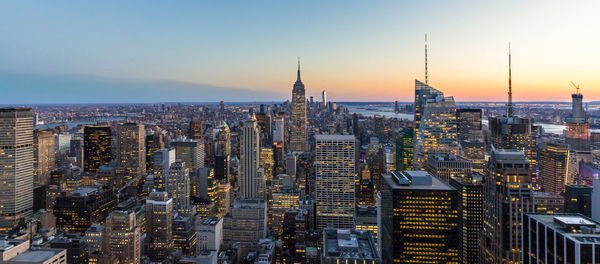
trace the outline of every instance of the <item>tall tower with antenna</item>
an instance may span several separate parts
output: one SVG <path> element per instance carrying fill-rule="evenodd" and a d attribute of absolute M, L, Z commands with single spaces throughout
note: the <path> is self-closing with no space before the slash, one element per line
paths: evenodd
<path fill-rule="evenodd" d="M 513 117 L 514 109 L 513 110 L 512 93 L 512 88 L 511 69 L 511 52 L 510 41 L 509 43 L 509 75 L 508 86 L 509 84 L 508 91 L 508 117 Z"/>
<path fill-rule="evenodd" d="M 428 57 L 427 44 L 427 34 L 425 34 L 425 84 L 428 84 L 428 60 L 427 55 Z"/>

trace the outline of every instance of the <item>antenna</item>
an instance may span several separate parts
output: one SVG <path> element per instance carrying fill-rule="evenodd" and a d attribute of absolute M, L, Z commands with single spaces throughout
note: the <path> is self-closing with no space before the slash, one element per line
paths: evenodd
<path fill-rule="evenodd" d="M 512 93 L 512 88 L 511 69 L 511 52 L 510 41 L 509 43 L 509 78 L 508 82 L 509 86 L 508 95 L 508 117 L 512 117 L 513 116 L 513 112 Z"/>
<path fill-rule="evenodd" d="M 427 47 L 427 34 L 425 34 L 425 83 L 428 84 L 428 61 L 427 54 L 428 56 Z"/>
<path fill-rule="evenodd" d="M 576 88 L 576 94 L 580 94 L 579 91 L 580 87 L 577 83 L 576 85 L 573 81 L 570 81 L 572 85 Z"/>

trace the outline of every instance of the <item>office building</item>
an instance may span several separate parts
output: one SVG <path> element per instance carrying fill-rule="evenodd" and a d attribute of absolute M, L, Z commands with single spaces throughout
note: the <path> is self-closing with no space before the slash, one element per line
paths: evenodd
<path fill-rule="evenodd" d="M 579 214 L 548 214 L 524 213 L 522 226 L 523 240 L 522 250 L 523 264 L 540 263 L 550 263 L 554 264 L 563 263 L 600 263 L 600 232 L 600 223 Z"/>
<path fill-rule="evenodd" d="M 275 167 L 274 154 L 273 148 L 262 147 L 260 150 L 259 167 L 263 168 L 264 170 L 265 181 L 269 181 L 273 179 L 275 171 Z"/>
<path fill-rule="evenodd" d="M 476 173 L 460 176 L 450 177 L 450 185 L 458 191 L 458 203 L 459 231 L 458 238 L 460 257 L 460 263 L 466 264 L 473 263 L 478 263 L 479 257 L 480 234 L 482 229 L 483 221 L 483 175 Z"/>
<path fill-rule="evenodd" d="M 285 119 L 284 115 L 280 114 L 279 114 L 274 117 L 273 122 L 273 133 L 272 131 L 273 137 L 273 142 L 276 142 L 282 145 L 284 144 L 285 140 Z"/>
<path fill-rule="evenodd" d="M 260 192 L 264 185 L 264 178 L 260 178 L 258 171 L 259 165 L 260 146 L 259 137 L 259 132 L 256 120 L 254 116 L 251 116 L 250 119 L 245 120 L 240 135 L 240 156 L 239 177 L 240 193 L 242 197 L 251 198 L 256 198 L 261 197 Z"/>
<path fill-rule="evenodd" d="M 457 129 L 458 137 L 460 141 L 466 140 L 477 141 L 483 141 L 482 126 L 482 109 L 464 109 L 456 109 L 457 123 Z"/>
<path fill-rule="evenodd" d="M 374 240 L 370 231 L 357 230 L 353 229 L 325 229 L 323 232 L 323 254 L 321 262 L 323 264 L 351 263 L 380 264 L 381 263 L 381 257 L 375 245 Z"/>
<path fill-rule="evenodd" d="M 84 171 L 89 172 L 96 172 L 100 166 L 108 164 L 112 158 L 112 135 L 110 126 L 98 125 L 86 125 L 84 128 Z"/>
<path fill-rule="evenodd" d="M 189 170 L 186 166 L 186 163 L 178 159 L 172 163 L 168 171 L 166 176 L 165 187 L 166 191 L 173 200 L 173 207 L 175 211 L 180 212 L 185 212 L 189 209 L 190 203 L 190 191 L 191 193 L 190 184 Z"/>
<path fill-rule="evenodd" d="M 228 181 L 229 179 L 229 172 L 230 174 L 229 166 L 230 162 L 229 157 L 228 155 L 216 155 L 215 157 L 214 174 L 216 180 L 221 181 Z"/>
<path fill-rule="evenodd" d="M 316 147 L 315 167 L 316 175 L 316 184 L 315 182 L 316 201 L 317 229 L 323 229 L 328 227 L 339 228 L 354 228 L 355 194 L 355 137 L 352 135 L 315 135 Z"/>
<path fill-rule="evenodd" d="M 593 187 L 585 185 L 578 185 L 575 184 L 571 185 L 566 185 L 565 191 L 564 195 L 565 213 L 578 213 L 588 217 L 592 217 L 592 195 Z"/>
<path fill-rule="evenodd" d="M 264 199 L 256 198 L 247 198 L 237 197 L 231 206 L 229 214 L 226 215 L 223 222 L 223 239 L 225 244 L 240 243 L 240 246 L 246 249 L 255 248 L 258 244 L 259 240 L 265 238 L 267 234 L 267 206 Z"/>
<path fill-rule="evenodd" d="M 272 230 L 276 232 L 279 237 L 282 231 L 282 225 L 284 214 L 287 209 L 298 209 L 299 205 L 298 202 L 300 198 L 300 194 L 297 190 L 294 178 L 286 174 L 277 175 L 279 176 L 271 181 L 271 190 L 268 196 L 268 227 Z"/>
<path fill-rule="evenodd" d="M 192 139 L 193 140 L 203 141 L 203 136 L 204 132 L 203 125 L 202 121 L 196 120 L 192 120 L 194 121 L 190 121 L 188 131 L 188 138 Z"/>
<path fill-rule="evenodd" d="M 85 242 L 88 247 L 88 252 L 90 255 L 96 254 L 96 255 L 101 251 L 103 231 L 103 226 L 99 223 L 93 223 L 85 232 L 85 234 L 83 238 Z"/>
<path fill-rule="evenodd" d="M 2 178 L 2 184 L 0 184 L 0 234 L 6 234 L 25 218 L 31 216 L 33 207 L 33 176 L 34 170 L 33 165 L 34 161 L 33 122 L 33 114 L 30 108 L 0 108 L 0 165 L 0 174 Z"/>
<path fill-rule="evenodd" d="M 171 142 L 171 147 L 175 148 L 176 159 L 180 160 L 185 163 L 187 167 L 191 170 L 204 167 L 205 160 L 205 156 L 204 143 L 201 141 L 190 139 L 185 139 L 181 138 Z"/>
<path fill-rule="evenodd" d="M 308 146 L 307 130 L 306 109 L 306 102 L 305 89 L 304 85 L 301 80 L 300 75 L 300 64 L 298 61 L 297 79 L 293 86 L 292 97 L 292 112 L 291 116 L 292 122 L 291 128 L 290 145 L 290 151 L 302 152 L 307 150 Z"/>
<path fill-rule="evenodd" d="M 153 175 L 153 182 L 154 180 L 153 189 L 160 191 L 165 191 L 165 178 L 171 165 L 175 162 L 176 158 L 175 149 L 173 148 L 166 148 L 155 151 L 153 154 L 153 169 L 152 167 Z"/>
<path fill-rule="evenodd" d="M 117 258 L 120 263 L 139 264 L 141 261 L 141 243 L 140 239 L 141 233 L 140 228 L 136 222 L 136 216 L 134 212 L 130 211 L 114 211 L 107 217 L 106 221 L 103 240 L 102 252 Z"/>
<path fill-rule="evenodd" d="M 222 240 L 223 242 L 223 219 L 216 217 L 209 217 L 196 222 L 195 231 L 196 229 L 198 242 L 197 243 L 197 252 L 200 252 L 206 250 L 218 252 L 220 251 Z"/>
<path fill-rule="evenodd" d="M 600 201 L 600 179 L 595 179 L 594 182 L 594 188 L 591 195 L 592 201 Z M 600 203 L 596 202 L 592 202 L 592 218 L 596 221 L 600 221 Z"/>
<path fill-rule="evenodd" d="M 162 130 L 158 129 L 155 131 L 149 129 L 146 133 L 145 145 L 146 149 L 145 156 L 146 154 L 146 173 L 153 173 L 154 163 L 154 152 L 165 148 L 164 136 L 163 135 Z"/>
<path fill-rule="evenodd" d="M 55 167 L 55 145 L 54 141 L 53 130 L 49 129 L 43 130 L 34 130 L 34 161 L 34 185 L 44 185 L 50 183 L 50 175 L 52 171 Z"/>
<path fill-rule="evenodd" d="M 460 146 L 462 151 L 462 157 L 463 157 L 471 162 L 471 169 L 473 172 L 484 173 L 484 169 L 486 164 L 485 155 L 485 142 L 481 141 L 474 141 L 466 140 L 460 142 Z"/>
<path fill-rule="evenodd" d="M 183 255 L 188 256 L 195 256 L 197 251 L 196 252 L 197 240 L 197 234 L 195 228 L 195 219 L 196 219 L 194 214 L 189 214 L 175 213 L 173 220 L 173 227 L 172 227 L 174 246 L 175 250 L 181 251 Z"/>
<path fill-rule="evenodd" d="M 519 263 L 521 259 L 521 250 L 523 243 L 521 232 L 521 214 L 535 211 L 534 210 L 530 163 L 525 153 L 521 151 L 501 151 L 493 149 L 490 156 L 484 181 L 484 204 L 483 235 L 481 241 L 481 248 L 480 263 Z"/>
<path fill-rule="evenodd" d="M 539 154 L 540 157 L 539 164 L 540 171 L 539 176 L 541 186 L 543 191 L 558 194 L 563 194 L 566 185 L 575 183 L 575 176 L 577 172 L 576 166 L 577 166 L 576 160 L 574 152 L 570 150 L 568 144 L 554 143 L 548 143 L 545 149 L 541 150 Z"/>
<path fill-rule="evenodd" d="M 378 242 L 379 232 L 379 226 L 377 216 L 377 206 L 357 206 L 355 214 L 355 222 L 356 230 L 370 231 L 373 237 L 376 247 L 380 250 L 380 246 Z"/>
<path fill-rule="evenodd" d="M 77 234 L 67 234 L 66 236 L 58 237 L 50 241 L 50 248 L 55 249 L 65 249 L 67 254 L 67 264 L 89 264 L 89 258 L 88 247 L 84 239 Z"/>
<path fill-rule="evenodd" d="M 380 231 L 383 263 L 458 263 L 460 250 L 459 243 L 458 191 L 446 183 L 424 171 L 405 171 L 382 175 L 383 181 L 380 210 L 381 224 Z"/>
<path fill-rule="evenodd" d="M 564 209 L 565 202 L 563 196 L 555 193 L 543 192 L 535 191 L 537 192 L 533 192 L 533 196 L 534 210 L 535 213 L 546 213 L 550 214 L 563 213 Z"/>
<path fill-rule="evenodd" d="M 30 240 L 10 239 L 0 239 L 0 263 L 7 264 L 67 264 L 67 249 L 46 248 L 42 249 L 37 248 L 37 249 L 30 248 Z"/>
<path fill-rule="evenodd" d="M 449 183 L 451 177 L 463 177 L 469 175 L 471 172 L 471 163 L 467 160 L 460 156 L 452 155 L 432 155 L 428 157 L 427 162 L 425 166 L 425 170 L 432 175 L 433 175 L 447 183 Z"/>
<path fill-rule="evenodd" d="M 116 155 L 117 165 L 117 174 L 121 175 L 125 183 L 136 178 L 138 182 L 140 177 L 146 174 L 146 152 L 145 139 L 146 135 L 144 125 L 135 123 L 125 123 L 118 126 L 117 149 Z"/>
<path fill-rule="evenodd" d="M 83 233 L 94 223 L 103 222 L 116 205 L 116 194 L 110 189 L 101 189 L 89 187 L 81 187 L 70 193 L 63 192 L 60 196 L 56 197 L 53 212 L 56 217 L 56 227 L 71 232 Z"/>
<path fill-rule="evenodd" d="M 591 137 L 590 131 L 590 125 L 587 119 L 585 111 L 583 107 L 583 95 L 579 91 L 579 86 L 576 86 L 576 92 L 572 94 L 572 111 L 570 116 L 567 119 L 566 117 L 567 127 L 565 135 L 566 141 L 574 150 L 589 150 Z"/>
<path fill-rule="evenodd" d="M 146 213 L 145 218 L 146 226 L 146 237 L 144 242 L 144 246 L 146 254 L 152 261 L 161 261 L 167 258 L 170 254 L 174 247 L 173 240 L 173 232 L 172 228 L 173 214 L 173 199 L 169 198 L 167 192 L 153 192 L 148 195 L 146 202 Z"/>
<path fill-rule="evenodd" d="M 396 169 L 400 171 L 411 170 L 413 169 L 413 158 L 414 136 L 414 128 L 403 128 L 401 132 L 398 134 L 396 142 Z"/>

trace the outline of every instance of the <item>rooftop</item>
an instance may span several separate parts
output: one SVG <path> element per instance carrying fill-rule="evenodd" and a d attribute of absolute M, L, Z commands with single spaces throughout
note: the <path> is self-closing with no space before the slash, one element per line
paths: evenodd
<path fill-rule="evenodd" d="M 330 140 L 355 140 L 355 139 L 354 135 L 315 135 L 315 140 L 319 141 L 319 140 L 323 141 Z"/>
<path fill-rule="evenodd" d="M 81 187 L 70 193 L 74 196 L 86 196 L 94 192 L 98 191 L 98 189 L 93 187 Z"/>
<path fill-rule="evenodd" d="M 45 249 L 29 250 L 11 259 L 10 258 L 10 262 L 24 262 L 28 263 L 35 262 L 43 262 L 54 257 L 55 256 L 66 250 L 67 249 L 54 249 L 49 248 Z M 65 254 L 66 256 L 66 251 Z"/>
<path fill-rule="evenodd" d="M 324 239 L 323 246 L 324 244 L 323 252 L 324 258 L 345 259 L 376 260 L 381 259 L 375 246 L 371 231 L 366 231 L 351 229 L 325 229 L 323 232 Z"/>
<path fill-rule="evenodd" d="M 389 174 L 383 174 L 382 176 L 392 189 L 412 189 L 435 190 L 454 190 L 456 189 L 442 181 L 438 178 L 429 174 L 425 171 L 406 171 L 402 172 L 398 171 L 394 171 Z"/>
<path fill-rule="evenodd" d="M 569 238 L 580 241 L 580 242 L 600 244 L 600 223 L 580 214 L 567 213 L 561 214 L 548 214 L 528 213 L 527 215 L 531 218 L 564 235 Z"/>

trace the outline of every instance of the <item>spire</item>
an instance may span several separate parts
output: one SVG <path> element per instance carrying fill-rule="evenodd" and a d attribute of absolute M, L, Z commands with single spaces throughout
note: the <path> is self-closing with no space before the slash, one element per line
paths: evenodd
<path fill-rule="evenodd" d="M 511 69 L 511 54 L 510 41 L 509 43 L 509 78 L 508 82 L 509 86 L 508 95 L 508 117 L 512 117 L 513 116 L 513 112 L 512 93 L 512 88 Z"/>
<path fill-rule="evenodd" d="M 300 73 L 300 57 L 298 57 L 298 63 L 297 78 L 297 82 L 301 82 Z"/>
<path fill-rule="evenodd" d="M 428 69 L 427 54 L 428 56 L 427 51 L 427 34 L 425 34 L 425 83 L 428 84 Z"/>

